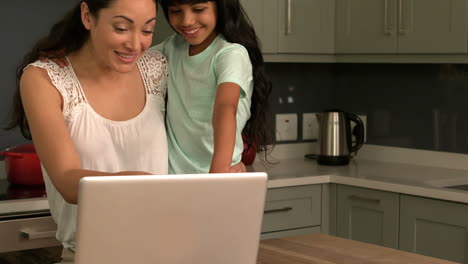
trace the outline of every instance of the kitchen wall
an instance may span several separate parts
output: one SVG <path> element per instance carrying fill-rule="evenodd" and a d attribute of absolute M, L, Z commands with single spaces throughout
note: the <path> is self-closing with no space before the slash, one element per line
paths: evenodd
<path fill-rule="evenodd" d="M 271 64 L 267 66 L 271 73 L 275 88 L 272 100 L 274 113 L 299 113 L 299 122 L 303 113 L 321 111 L 331 108 L 338 108 L 348 111 L 367 115 L 367 143 L 371 144 L 463 153 L 468 153 L 468 83 L 468 65 L 436 64 Z M 285 103 L 284 98 L 290 94 L 299 99 L 292 103 Z M 301 141 L 301 127 L 299 127 L 299 141 Z M 291 86 L 295 89 L 287 89 Z"/>
<path fill-rule="evenodd" d="M 14 1 L 2 1 L 1 7 L 2 13 L 0 17 L 0 25 L 2 25 L 2 35 L 0 43 L 0 48 L 2 55 L 0 62 L 0 79 L 2 83 L 0 89 L 0 128 L 0 150 L 10 146 L 25 142 L 25 140 L 17 130 L 13 131 L 7 131 L 3 130 L 6 124 L 12 102 L 16 84 L 15 77 L 16 68 L 20 63 L 25 53 L 31 49 L 34 42 L 47 33 L 49 28 L 69 9 L 79 1 L 71 0 L 42 0 L 38 1 L 26 0 L 16 0 Z"/>
<path fill-rule="evenodd" d="M 311 112 L 319 112 L 329 108 L 338 108 L 367 115 L 368 131 L 367 142 L 373 144 L 435 150 L 463 153 L 468 153 L 468 109 L 464 101 L 468 101 L 468 67 L 460 65 L 422 64 L 332 64 L 268 63 L 267 69 L 271 76 L 274 86 L 271 102 L 273 115 L 272 120 L 275 113 L 299 113 L 299 138 L 296 142 L 301 142 L 301 121 L 302 113 Z M 4 56 L 0 62 L 0 77 L 2 84 L 0 91 L 0 116 L 1 126 L 5 127 L 15 88 L 15 70 L 25 52 L 31 48 L 36 39 L 44 35 L 55 21 L 78 1 L 50 0 L 33 1 L 29 0 L 15 0 L 2 3 L 3 14 L 0 18 L 0 23 L 4 26 L 0 48 Z M 0 149 L 26 142 L 17 130 L 13 131 L 0 130 Z"/>

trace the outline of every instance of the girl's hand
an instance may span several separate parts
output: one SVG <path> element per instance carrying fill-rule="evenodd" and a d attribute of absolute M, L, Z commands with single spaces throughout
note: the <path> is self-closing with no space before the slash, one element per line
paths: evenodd
<path fill-rule="evenodd" d="M 243 162 L 240 162 L 236 164 L 230 168 L 229 173 L 242 173 L 247 172 L 247 170 Z"/>
<path fill-rule="evenodd" d="M 65 57 L 66 55 L 64 50 L 63 49 L 55 52 L 40 52 L 40 55 L 39 60 L 43 62 L 46 62 L 47 60 L 51 60 L 61 67 L 62 68 L 68 66 L 68 62 Z"/>

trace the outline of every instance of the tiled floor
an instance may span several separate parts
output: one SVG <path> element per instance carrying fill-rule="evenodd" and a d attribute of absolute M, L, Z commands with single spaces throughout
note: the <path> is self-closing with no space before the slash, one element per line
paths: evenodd
<path fill-rule="evenodd" d="M 27 250 L 12 252 L 4 253 L 0 253 L 0 264 L 50 264 L 60 262 L 61 258 L 60 259 L 62 247 L 50 247 L 52 248 L 47 248 Z"/>

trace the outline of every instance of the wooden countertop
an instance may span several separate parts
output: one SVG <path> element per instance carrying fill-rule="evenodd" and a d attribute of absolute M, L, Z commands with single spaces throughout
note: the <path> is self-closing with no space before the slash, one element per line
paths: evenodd
<path fill-rule="evenodd" d="M 448 261 L 379 246 L 317 233 L 300 236 L 271 239 L 261 241 L 258 255 L 257 264 L 341 264 L 408 264 L 454 264 L 455 262 Z"/>

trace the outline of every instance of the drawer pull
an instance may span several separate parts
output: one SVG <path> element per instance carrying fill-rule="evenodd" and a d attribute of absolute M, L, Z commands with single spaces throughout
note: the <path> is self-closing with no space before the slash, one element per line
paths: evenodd
<path fill-rule="evenodd" d="M 20 230 L 21 235 L 25 238 L 30 240 L 35 239 L 54 238 L 55 238 L 56 232 L 56 230 L 38 231 L 34 230 L 30 228 L 25 228 Z"/>
<path fill-rule="evenodd" d="M 290 207 L 286 207 L 282 208 L 274 209 L 264 210 L 264 213 L 271 213 L 286 212 L 290 211 L 294 208 Z"/>
<path fill-rule="evenodd" d="M 351 195 L 348 197 L 352 200 L 358 200 L 366 202 L 374 203 L 379 204 L 380 202 L 380 200 L 379 199 L 375 199 L 364 197 L 359 196 L 355 195 Z"/>

